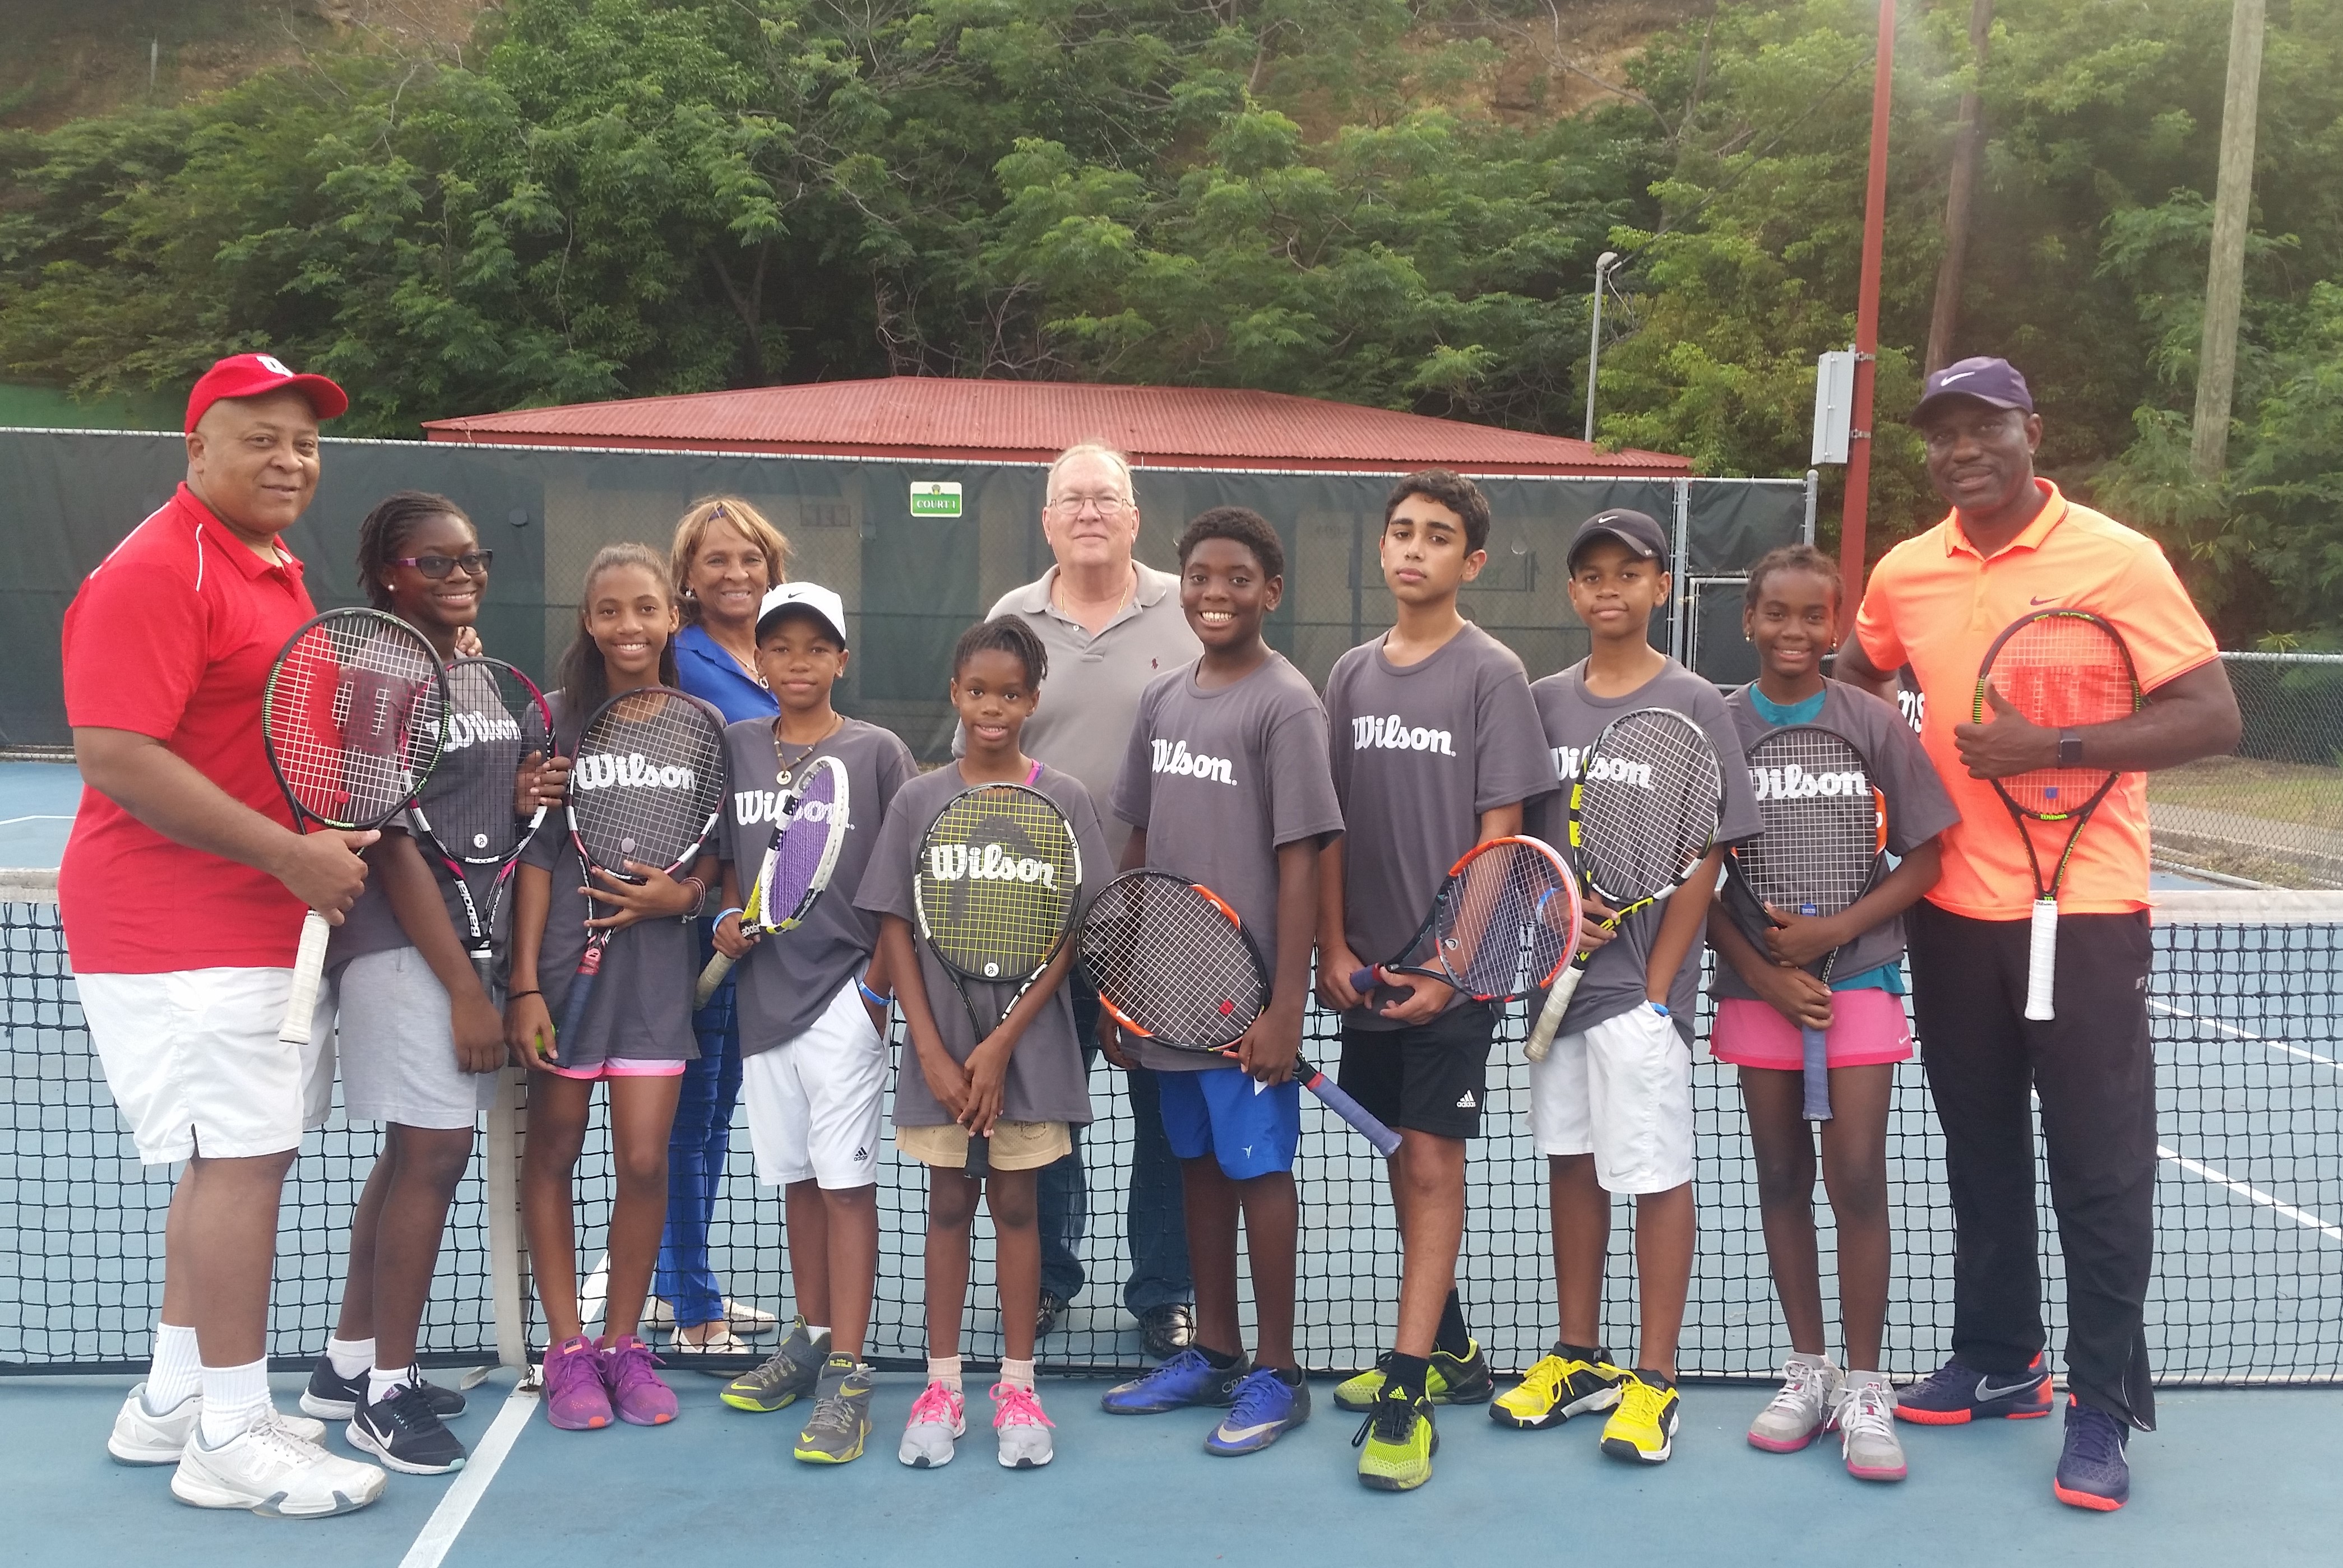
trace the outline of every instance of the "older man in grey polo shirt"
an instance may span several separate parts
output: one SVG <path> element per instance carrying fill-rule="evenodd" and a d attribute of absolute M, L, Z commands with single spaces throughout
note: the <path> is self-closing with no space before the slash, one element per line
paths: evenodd
<path fill-rule="evenodd" d="M 1038 709 L 1021 736 L 1027 753 L 1080 779 L 1100 804 L 1111 844 L 1119 858 L 1130 829 L 1106 812 L 1143 689 L 1156 675 L 1194 660 L 1202 651 L 1181 608 L 1177 575 L 1153 569 L 1133 559 L 1140 519 L 1128 458 L 1103 444 L 1082 444 L 1064 451 L 1050 468 L 1041 522 L 1057 563 L 1042 578 L 1004 595 L 990 614 L 1017 614 L 1036 630 L 1049 651 L 1049 666 Z M 1192 1340 L 1192 1290 L 1186 1251 L 1180 1173 L 1163 1131 L 1154 1074 L 1134 1067 L 1128 1075 L 1135 1141 L 1125 1217 L 1132 1262 L 1122 1299 L 1142 1326 L 1148 1353 L 1162 1360 Z M 1074 1152 L 1041 1171 L 1038 1191 L 1042 1251 L 1041 1331 L 1044 1335 L 1086 1282 L 1078 1251 L 1087 1220 L 1087 1188 L 1079 1128 Z M 1085 1051 L 1095 1053 L 1096 993 L 1077 983 L 1071 992 Z"/>

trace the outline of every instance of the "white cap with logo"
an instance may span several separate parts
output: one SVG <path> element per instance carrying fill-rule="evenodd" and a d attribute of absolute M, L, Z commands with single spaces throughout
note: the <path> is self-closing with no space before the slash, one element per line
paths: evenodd
<path fill-rule="evenodd" d="M 757 623 L 757 634 L 761 638 L 778 613 L 790 608 L 800 608 L 819 617 L 842 649 L 847 647 L 844 607 L 840 596 L 829 588 L 809 581 L 795 581 L 779 585 L 768 591 L 761 602 Z"/>

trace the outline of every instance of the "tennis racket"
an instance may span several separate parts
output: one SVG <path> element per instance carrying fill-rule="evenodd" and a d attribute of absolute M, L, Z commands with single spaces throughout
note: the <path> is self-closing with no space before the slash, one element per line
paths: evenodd
<path fill-rule="evenodd" d="M 742 935 L 758 937 L 789 931 L 802 922 L 831 879 L 849 831 L 850 782 L 844 764 L 835 757 L 817 757 L 802 777 L 801 788 L 776 804 L 777 820 L 772 837 L 744 903 L 739 924 Z M 694 1006 L 705 1006 L 737 961 L 719 951 L 700 972 Z"/>
<path fill-rule="evenodd" d="M 1078 953 L 1100 991 L 1101 1005 L 1124 1030 L 1174 1050 L 1228 1056 L 1269 1002 L 1272 981 L 1254 939 L 1231 907 L 1208 890 L 1176 875 L 1144 869 L 1125 873 L 1108 884 L 1088 908 L 1078 941 Z M 1304 1088 L 1388 1158 L 1399 1149 L 1400 1138 L 1306 1060 L 1297 1057 L 1293 1067 Z"/>
<path fill-rule="evenodd" d="M 1072 828 L 1057 806 L 1040 791 L 1017 784 L 985 784 L 966 789 L 945 805 L 921 843 L 913 886 L 915 910 L 922 935 L 957 989 L 980 1042 L 993 1031 L 1055 958 L 1070 934 L 1081 886 L 1081 857 Z M 990 1025 L 980 1016 L 968 987 L 976 981 L 1017 988 Z M 989 1170 L 989 1137 L 970 1133 L 965 1174 L 982 1175 Z"/>
<path fill-rule="evenodd" d="M 1627 919 L 1669 897 L 1696 869 L 1714 841 L 1722 807 L 1722 772 L 1712 745 L 1697 723 L 1675 710 L 1654 708 L 1634 711 L 1616 719 L 1599 734 L 1570 790 L 1567 837 L 1584 891 L 1598 898 L 1614 911 L 1600 924 L 1614 933 Z M 1524 1047 L 1530 1061 L 1544 1060 L 1592 955 L 1581 950 L 1556 980 Z"/>
<path fill-rule="evenodd" d="M 548 812 L 542 803 L 527 818 L 516 810 L 515 788 L 521 769 L 530 758 L 551 754 L 551 711 L 541 692 L 520 670 L 500 660 L 468 657 L 446 667 L 449 701 L 444 753 L 470 753 L 464 787 L 418 797 L 408 811 L 409 821 L 422 843 L 439 858 L 466 912 L 468 950 L 484 990 L 492 993 L 494 976 L 494 926 L 520 856 Z"/>
<path fill-rule="evenodd" d="M 1839 733 L 1818 726 L 1798 725 L 1773 729 L 1748 749 L 1747 759 L 1763 833 L 1726 853 L 1728 878 L 1744 896 L 1729 900 L 1736 920 L 1763 954 L 1771 906 L 1809 916 L 1837 916 L 1873 888 L 1883 866 L 1885 843 L 1885 808 L 1864 754 Z M 1831 1120 L 1825 1030 L 1802 1027 L 1804 1113 L 1808 1121 Z M 1835 949 L 1807 967 L 1826 986 L 1838 951 Z"/>
<path fill-rule="evenodd" d="M 2143 699 L 2128 650 L 2110 624 L 2095 615 L 2069 609 L 2048 609 L 2026 616 L 2002 632 L 1988 649 L 1981 667 L 1972 710 L 1973 722 L 1991 720 L 1987 689 L 1998 690 L 2029 723 L 2056 729 L 2110 723 L 2139 710 Z M 2053 1020 L 2058 894 L 2077 841 L 2090 817 L 2117 781 L 2117 772 L 2092 768 L 2053 766 L 1991 780 L 2024 841 L 2036 890 L 2031 914 L 2026 1019 Z M 2028 821 L 2073 824 L 2046 881 Z"/>
<path fill-rule="evenodd" d="M 1572 956 L 1581 913 L 1579 895 L 1567 863 L 1554 848 L 1533 837 L 1495 838 L 1477 845 L 1451 868 L 1422 927 L 1396 956 L 1383 964 L 1353 971 L 1350 983 L 1363 995 L 1394 973 L 1421 975 L 1450 985 L 1477 1001 L 1503 1003 L 1552 984 Z"/>
<path fill-rule="evenodd" d="M 719 819 L 726 789 L 721 726 L 709 710 L 680 690 L 652 685 L 610 698 L 581 729 L 566 797 L 571 839 L 589 888 L 596 868 L 634 882 L 643 879 L 624 863 L 651 864 L 674 876 L 695 859 Z M 612 930 L 591 925 L 557 1038 L 557 1063 L 565 1066 L 585 1019 Z M 599 918 L 589 899 L 586 919 Z"/>
<path fill-rule="evenodd" d="M 394 615 L 353 608 L 320 615 L 296 631 L 274 663 L 264 695 L 263 738 L 267 759 L 292 811 L 297 832 L 317 827 L 362 831 L 381 828 L 405 809 L 437 763 L 448 692 L 437 654 L 418 631 Z M 278 1039 L 287 1044 L 307 1044 L 331 927 L 314 908 L 306 914 Z"/>

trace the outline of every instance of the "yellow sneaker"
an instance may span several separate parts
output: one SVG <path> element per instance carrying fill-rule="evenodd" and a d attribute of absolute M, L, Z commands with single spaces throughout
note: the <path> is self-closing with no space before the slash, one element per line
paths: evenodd
<path fill-rule="evenodd" d="M 1375 1490 L 1405 1491 L 1418 1488 L 1432 1477 L 1432 1457 L 1439 1446 L 1428 1396 L 1409 1400 L 1391 1392 L 1379 1399 L 1353 1440 L 1361 1450 L 1358 1469 L 1361 1484 Z"/>
<path fill-rule="evenodd" d="M 1430 1357 L 1426 1381 L 1426 1395 L 1434 1405 L 1480 1403 L 1491 1399 L 1495 1386 L 1490 1365 L 1476 1340 L 1468 1340 L 1467 1352 L 1461 1357 L 1435 1349 Z M 1372 1411 L 1382 1395 L 1391 1352 L 1379 1357 L 1375 1366 L 1338 1384 L 1333 1395 L 1337 1407 L 1358 1413 Z"/>
<path fill-rule="evenodd" d="M 1491 1419 L 1501 1425 L 1523 1430 L 1540 1430 L 1557 1425 L 1578 1413 L 1614 1407 L 1621 1402 L 1621 1389 L 1630 1374 L 1603 1360 L 1590 1361 L 1566 1355 L 1559 1347 L 1529 1368 L 1521 1383 L 1497 1398 L 1491 1409 Z"/>
<path fill-rule="evenodd" d="M 1670 1456 L 1678 1423 L 1679 1396 L 1674 1387 L 1645 1382 L 1639 1374 L 1631 1372 L 1623 1385 L 1618 1407 L 1605 1422 L 1601 1442 L 1602 1452 L 1613 1457 L 1649 1464 L 1664 1463 Z"/>

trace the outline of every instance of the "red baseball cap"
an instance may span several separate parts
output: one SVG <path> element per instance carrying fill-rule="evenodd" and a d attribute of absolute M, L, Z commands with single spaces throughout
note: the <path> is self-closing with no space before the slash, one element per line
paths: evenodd
<path fill-rule="evenodd" d="M 185 431 L 192 435 L 204 414 L 217 400 L 257 397 L 288 387 L 299 388 L 321 420 L 337 417 L 347 410 L 349 400 L 343 389 L 325 376 L 297 373 L 273 356 L 266 353 L 246 353 L 220 358 L 194 384 L 186 407 Z"/>

